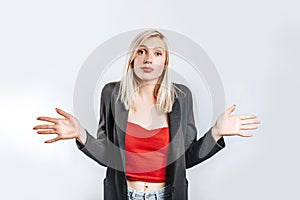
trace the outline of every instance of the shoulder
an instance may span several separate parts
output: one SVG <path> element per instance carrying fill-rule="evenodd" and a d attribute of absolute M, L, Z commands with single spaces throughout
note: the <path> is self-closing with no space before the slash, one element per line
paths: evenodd
<path fill-rule="evenodd" d="M 191 91 L 188 86 L 185 85 L 181 83 L 176 83 L 172 82 L 173 87 L 174 85 L 175 94 L 177 98 L 183 98 L 189 96 L 191 96 Z"/>
<path fill-rule="evenodd" d="M 117 88 L 120 82 L 121 81 L 112 81 L 114 82 L 109 82 L 104 85 L 101 92 L 101 99 L 103 99 L 105 101 L 110 101 L 112 97 L 116 92 L 117 95 Z"/>
<path fill-rule="evenodd" d="M 185 85 L 181 83 L 177 83 L 173 82 L 172 83 L 174 90 L 176 98 L 184 98 L 188 96 L 191 96 L 191 91 L 188 86 Z M 120 81 L 113 81 L 105 84 L 102 90 L 102 96 L 108 96 L 113 94 L 117 94 L 118 91 L 120 86 Z"/>
<path fill-rule="evenodd" d="M 114 90 L 116 87 L 117 86 L 120 84 L 120 81 L 114 81 L 112 82 L 107 83 L 103 86 L 102 93 L 103 94 L 111 94 Z"/>

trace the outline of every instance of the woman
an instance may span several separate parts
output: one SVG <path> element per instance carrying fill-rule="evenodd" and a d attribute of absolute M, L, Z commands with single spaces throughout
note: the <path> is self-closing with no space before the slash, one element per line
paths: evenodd
<path fill-rule="evenodd" d="M 56 138 L 44 142 L 51 143 L 60 140 L 75 138 L 79 149 L 101 165 L 107 167 L 106 177 L 104 181 L 104 200 L 135 199 L 157 199 L 188 200 L 188 182 L 186 178 L 186 169 L 192 167 L 209 158 L 226 146 L 225 145 L 223 136 L 234 136 L 251 137 L 251 134 L 242 133 L 241 130 L 251 130 L 256 129 L 259 122 L 254 115 L 240 115 L 232 116 L 231 113 L 236 109 L 235 104 L 226 110 L 204 136 L 197 140 L 197 130 L 194 123 L 192 95 L 189 89 L 184 85 L 170 82 L 168 75 L 168 69 L 169 53 L 166 39 L 163 34 L 156 30 L 149 30 L 138 34 L 131 44 L 124 75 L 121 81 L 106 84 L 101 92 L 100 117 L 96 140 L 82 127 L 77 119 L 70 114 L 56 107 L 56 112 L 65 118 L 38 117 L 37 119 L 42 121 L 51 122 L 52 124 L 35 125 L 34 129 L 40 134 L 57 134 Z"/>

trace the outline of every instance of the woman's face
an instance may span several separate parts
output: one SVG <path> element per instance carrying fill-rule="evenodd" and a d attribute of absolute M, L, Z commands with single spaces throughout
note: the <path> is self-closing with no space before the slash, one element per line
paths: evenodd
<path fill-rule="evenodd" d="M 161 75 L 164 69 L 165 62 L 166 58 L 166 52 L 165 50 L 166 48 L 164 43 L 160 38 L 156 37 L 152 37 L 147 39 L 139 46 L 133 62 L 134 69 L 134 73 L 136 74 L 138 78 L 144 82 L 154 82 L 156 83 L 158 79 Z"/>

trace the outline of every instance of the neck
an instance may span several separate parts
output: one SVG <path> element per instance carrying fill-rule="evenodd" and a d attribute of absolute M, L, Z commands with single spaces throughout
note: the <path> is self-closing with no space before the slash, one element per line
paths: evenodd
<path fill-rule="evenodd" d="M 154 102 L 154 98 L 153 93 L 156 83 L 157 82 L 143 82 L 140 86 L 139 91 L 139 95 L 142 100 L 153 100 Z"/>

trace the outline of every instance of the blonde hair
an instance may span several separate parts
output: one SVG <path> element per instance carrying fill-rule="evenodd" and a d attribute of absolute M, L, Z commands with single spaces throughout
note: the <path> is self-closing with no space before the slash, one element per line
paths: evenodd
<path fill-rule="evenodd" d="M 171 82 L 168 75 L 169 56 L 169 52 L 166 37 L 160 32 L 156 30 L 151 29 L 140 33 L 134 38 L 129 47 L 129 52 L 127 56 L 124 73 L 120 83 L 120 87 L 117 99 L 121 98 L 121 100 L 124 104 L 126 109 L 129 110 L 131 107 L 134 111 L 136 109 L 135 105 L 136 101 L 136 95 L 139 91 L 140 84 L 133 70 L 133 63 L 137 52 L 139 47 L 146 39 L 154 37 L 160 38 L 164 43 L 166 48 L 165 50 L 166 54 L 165 63 L 164 69 L 161 76 L 159 77 L 157 82 L 154 88 L 153 95 L 155 99 L 157 108 L 164 113 L 170 112 L 172 110 L 172 106 L 174 102 L 174 86 Z"/>

